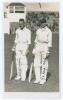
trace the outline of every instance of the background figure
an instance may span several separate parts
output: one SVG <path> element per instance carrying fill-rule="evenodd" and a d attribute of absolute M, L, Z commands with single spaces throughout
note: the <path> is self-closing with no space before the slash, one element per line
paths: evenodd
<path fill-rule="evenodd" d="M 46 81 L 47 74 L 48 68 L 48 58 L 50 50 L 50 47 L 52 47 L 52 34 L 51 30 L 47 27 L 46 21 L 47 20 L 43 18 L 42 20 L 42 24 L 41 28 L 39 28 L 36 32 L 35 46 L 35 47 L 33 51 L 34 56 L 35 54 L 34 63 L 35 73 L 36 79 L 34 83 L 44 84 Z"/>
<path fill-rule="evenodd" d="M 15 43 L 16 51 L 16 63 L 17 75 L 15 79 L 16 80 L 22 79 L 20 80 L 24 81 L 26 78 L 26 73 L 28 66 L 27 57 L 26 56 L 28 52 L 29 45 L 31 42 L 31 34 L 30 30 L 28 30 L 25 26 L 25 24 L 24 19 L 20 19 L 19 22 L 19 27 L 16 31 Z"/>

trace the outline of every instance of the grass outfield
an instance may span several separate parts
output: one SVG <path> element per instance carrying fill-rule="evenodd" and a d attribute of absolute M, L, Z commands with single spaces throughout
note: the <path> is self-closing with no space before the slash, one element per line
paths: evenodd
<path fill-rule="evenodd" d="M 10 82 L 9 78 L 10 74 L 11 62 L 11 54 L 12 54 L 11 50 L 13 45 L 14 39 L 15 36 L 13 35 L 4 34 L 4 62 L 5 60 L 4 65 L 5 79 L 5 91 L 8 92 L 54 92 L 59 91 L 59 35 L 57 34 L 53 34 L 53 45 L 50 58 L 49 59 L 49 67 L 48 74 L 48 78 L 47 82 L 43 85 L 35 84 L 33 84 L 33 82 L 35 79 L 34 73 L 33 71 L 32 80 L 30 84 L 28 81 L 28 76 L 29 70 L 28 68 L 27 74 L 27 78 L 25 82 L 21 82 L 21 80 L 17 81 L 13 80 L 13 78 Z M 33 47 L 33 41 L 32 44 L 30 47 L 30 52 L 28 56 L 29 66 L 30 69 L 30 65 L 33 60 L 33 55 L 31 54 Z M 15 62 L 14 63 L 14 70 L 13 77 L 15 77 L 16 73 L 16 69 Z"/>

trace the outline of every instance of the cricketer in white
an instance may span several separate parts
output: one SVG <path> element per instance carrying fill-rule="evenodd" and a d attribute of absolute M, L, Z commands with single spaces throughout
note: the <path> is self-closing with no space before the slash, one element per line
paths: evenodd
<path fill-rule="evenodd" d="M 26 56 L 29 51 L 29 46 L 31 43 L 31 34 L 30 30 L 25 27 L 25 24 L 24 19 L 20 19 L 19 22 L 19 27 L 16 31 L 15 43 L 16 53 L 16 62 L 17 76 L 15 77 L 15 81 L 16 80 L 22 79 L 20 80 L 25 81 L 26 77 L 26 74 L 28 66 L 27 57 Z"/>
<path fill-rule="evenodd" d="M 51 30 L 47 27 L 46 23 L 46 19 L 44 19 L 42 20 L 42 24 L 41 28 L 39 28 L 36 32 L 35 45 L 34 50 L 33 48 L 33 53 L 35 56 L 34 61 L 34 65 L 36 80 L 35 79 L 34 83 L 44 84 L 46 81 L 48 69 L 48 57 L 50 53 L 50 49 L 49 51 L 50 47 L 52 47 L 52 34 Z"/>

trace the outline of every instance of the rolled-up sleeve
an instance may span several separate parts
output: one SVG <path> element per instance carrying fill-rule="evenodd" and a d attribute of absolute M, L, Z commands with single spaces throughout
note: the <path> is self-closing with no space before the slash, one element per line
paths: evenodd
<path fill-rule="evenodd" d="M 48 47 L 52 47 L 52 33 L 49 29 L 48 36 Z"/>
<path fill-rule="evenodd" d="M 28 34 L 27 38 L 28 36 L 28 44 L 31 44 L 31 31 L 29 31 Z"/>
<path fill-rule="evenodd" d="M 36 32 L 36 37 L 34 42 L 37 43 L 38 41 L 38 35 L 40 31 L 38 29 Z"/>
<path fill-rule="evenodd" d="M 16 35 L 14 43 L 17 44 L 18 40 L 18 35 L 16 30 L 16 33 L 15 31 Z"/>

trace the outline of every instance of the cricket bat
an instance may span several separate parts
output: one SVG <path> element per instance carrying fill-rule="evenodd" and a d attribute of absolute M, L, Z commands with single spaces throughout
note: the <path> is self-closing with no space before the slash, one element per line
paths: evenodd
<path fill-rule="evenodd" d="M 29 74 L 29 82 L 30 84 L 32 73 L 33 63 L 32 62 Z"/>
<path fill-rule="evenodd" d="M 13 74 L 13 62 L 12 60 L 11 67 L 10 78 L 11 81 Z"/>
<path fill-rule="evenodd" d="M 13 70 L 14 60 L 14 56 L 15 52 L 13 50 L 12 52 L 12 58 L 11 67 L 10 78 L 11 81 L 13 74 Z"/>

